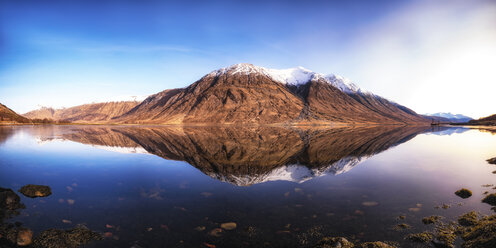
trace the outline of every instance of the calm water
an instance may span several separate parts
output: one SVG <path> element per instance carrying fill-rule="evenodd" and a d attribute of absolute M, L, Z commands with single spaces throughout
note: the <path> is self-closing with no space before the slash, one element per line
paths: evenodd
<path fill-rule="evenodd" d="M 49 228 L 71 228 L 81 223 L 100 233 L 111 232 L 112 236 L 100 242 L 92 243 L 87 247 L 206 247 L 204 243 L 224 247 L 310 247 L 323 236 L 344 236 L 355 241 L 397 241 L 404 247 L 413 247 L 402 239 L 408 233 L 426 230 L 420 218 L 434 214 L 444 216 L 449 220 L 467 211 L 476 210 L 484 214 L 492 213 L 489 205 L 481 203 L 484 191 L 496 191 L 482 185 L 496 183 L 495 166 L 487 164 L 486 159 L 496 156 L 496 135 L 486 132 L 462 128 L 394 127 L 345 129 L 247 128 L 192 128 L 93 126 L 20 126 L 16 127 L 0 127 L 0 187 L 16 190 L 26 184 L 50 185 L 53 193 L 50 197 L 32 199 L 20 196 L 27 208 L 9 222 L 19 221 L 37 233 Z M 452 193 L 462 187 L 470 188 L 474 193 L 473 197 L 463 200 Z M 211 231 L 226 222 L 236 222 L 237 228 L 212 235 Z M 398 231 L 394 227 L 402 222 L 411 225 L 411 229 Z M 449 209 L 435 208 L 443 204 L 451 204 Z M 398 220 L 399 215 L 406 215 L 406 220 Z"/>

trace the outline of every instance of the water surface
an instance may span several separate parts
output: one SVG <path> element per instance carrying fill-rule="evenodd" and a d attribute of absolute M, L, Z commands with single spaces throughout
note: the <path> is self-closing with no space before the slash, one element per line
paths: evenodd
<path fill-rule="evenodd" d="M 335 129 L 315 128 L 249 127 L 244 128 L 210 127 L 191 127 L 59 126 L 16 126 L 0 128 L 0 187 L 16 190 L 26 184 L 50 185 L 53 193 L 50 197 L 32 199 L 21 196 L 26 209 L 8 222 L 19 221 L 37 233 L 50 228 L 70 228 L 80 224 L 110 236 L 103 241 L 91 243 L 88 247 L 205 247 L 208 243 L 220 247 L 310 247 L 324 236 L 343 236 L 356 241 L 397 241 L 404 247 L 414 247 L 403 239 L 405 234 L 426 230 L 420 218 L 431 215 L 441 215 L 450 220 L 467 211 L 476 210 L 484 214 L 491 214 L 490 206 L 480 202 L 485 191 L 495 191 L 490 187 L 481 187 L 495 182 L 494 167 L 484 160 L 496 156 L 496 138 L 493 133 L 462 128 L 398 127 L 341 128 Z M 470 188 L 475 195 L 464 200 L 452 193 L 462 187 Z M 235 222 L 238 227 L 215 234 L 211 232 L 225 222 Z M 401 223 L 412 225 L 410 230 L 397 230 L 396 226 Z M 437 208 L 444 204 L 450 205 L 449 209 Z M 398 220 L 399 215 L 406 215 L 406 220 Z"/>

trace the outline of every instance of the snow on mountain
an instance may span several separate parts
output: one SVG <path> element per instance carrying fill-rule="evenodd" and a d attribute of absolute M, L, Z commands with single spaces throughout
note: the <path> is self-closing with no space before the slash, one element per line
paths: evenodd
<path fill-rule="evenodd" d="M 342 174 L 347 172 L 368 157 L 346 157 L 329 165 L 319 168 L 310 169 L 307 166 L 296 164 L 287 165 L 279 167 L 267 173 L 254 176 L 250 175 L 229 175 L 227 176 L 214 173 L 209 173 L 208 175 L 213 178 L 220 180 L 220 181 L 232 183 L 238 186 L 247 186 L 272 181 L 288 181 L 298 183 L 302 183 L 314 178 L 330 174 L 337 175 Z"/>
<path fill-rule="evenodd" d="M 344 92 L 349 94 L 354 93 L 371 94 L 367 91 L 361 89 L 350 80 L 341 76 L 332 74 L 326 75 L 314 72 L 300 66 L 295 68 L 281 69 L 274 69 L 266 68 L 245 63 L 237 64 L 214 71 L 207 75 L 216 75 L 216 76 L 227 73 L 234 74 L 243 74 L 247 75 L 256 73 L 265 75 L 269 77 L 273 80 L 284 84 L 297 86 L 302 85 L 314 80 L 323 80 Z"/>
<path fill-rule="evenodd" d="M 433 116 L 441 117 L 445 118 L 457 120 L 468 120 L 466 121 L 473 119 L 473 118 L 460 114 L 454 114 L 450 112 L 441 112 L 437 113 L 429 114 L 426 115 Z"/>

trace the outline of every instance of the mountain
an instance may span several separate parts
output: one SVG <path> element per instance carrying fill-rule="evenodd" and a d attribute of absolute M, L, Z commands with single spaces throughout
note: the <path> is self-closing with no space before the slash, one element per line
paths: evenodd
<path fill-rule="evenodd" d="M 166 90 L 150 96 L 137 106 L 121 116 L 113 118 L 110 122 L 121 123 L 176 124 L 235 124 L 239 123 L 266 124 L 322 123 L 329 124 L 424 124 L 431 122 L 410 109 L 359 88 L 349 80 L 332 74 L 327 76 L 313 72 L 301 67 L 282 70 L 264 68 L 248 64 L 238 64 L 211 72 L 189 86 L 185 88 Z"/>
<path fill-rule="evenodd" d="M 41 142 L 49 142 L 55 138 L 72 141 L 115 152 L 148 153 L 170 160 L 185 161 L 207 175 L 218 180 L 241 186 L 251 185 L 271 181 L 282 180 L 300 183 L 316 177 L 328 174 L 342 174 L 352 169 L 367 158 L 407 141 L 421 133 L 432 130 L 431 126 L 414 126 L 406 127 L 390 125 L 379 126 L 346 128 L 328 128 L 310 127 L 300 128 L 272 126 L 208 126 L 204 127 L 168 126 L 129 127 L 125 126 L 74 126 L 69 128 L 61 126 L 48 126 L 29 131 Z"/>
<path fill-rule="evenodd" d="M 460 123 L 467 122 L 473 119 L 473 118 L 460 114 L 453 114 L 448 112 L 448 113 L 443 112 L 439 112 L 439 113 L 430 114 L 426 114 L 425 117 L 427 118 L 431 118 L 437 121 L 445 122 Z"/>
<path fill-rule="evenodd" d="M 469 124 L 474 125 L 483 125 L 496 126 L 496 114 L 492 115 L 487 117 L 481 118 L 477 120 L 471 120 L 467 123 Z"/>
<path fill-rule="evenodd" d="M 18 114 L 4 105 L 0 103 L 0 123 L 31 123 L 31 120 Z"/>
<path fill-rule="evenodd" d="M 124 114 L 139 104 L 139 101 L 121 101 L 117 102 L 110 102 L 86 104 L 68 108 L 56 109 L 45 107 L 23 114 L 23 116 L 33 119 L 49 119 L 57 121 L 65 121 L 81 123 L 108 123 L 113 118 Z"/>

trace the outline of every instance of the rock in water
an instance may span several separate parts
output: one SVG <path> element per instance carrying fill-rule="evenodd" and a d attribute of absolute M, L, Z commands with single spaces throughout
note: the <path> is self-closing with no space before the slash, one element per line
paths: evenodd
<path fill-rule="evenodd" d="M 462 226 L 472 226 L 478 223 L 478 213 L 474 211 L 471 212 L 467 213 L 466 213 L 459 217 L 458 219 L 458 223 Z"/>
<path fill-rule="evenodd" d="M 35 238 L 34 243 L 34 247 L 45 248 L 76 248 L 89 242 L 95 240 L 102 240 L 102 236 L 97 233 L 92 231 L 84 226 L 79 226 L 72 229 L 67 230 L 49 229 L 44 231 Z"/>
<path fill-rule="evenodd" d="M 33 232 L 29 229 L 25 228 L 21 228 L 18 230 L 17 237 L 17 245 L 22 246 L 26 246 L 31 244 L 32 242 Z"/>
<path fill-rule="evenodd" d="M 464 199 L 469 198 L 471 195 L 472 197 L 472 192 L 470 190 L 463 188 L 455 192 L 456 195 Z"/>
<path fill-rule="evenodd" d="M 227 223 L 223 223 L 221 224 L 221 228 L 227 230 L 232 230 L 236 229 L 237 225 L 237 224 L 233 222 L 229 222 Z"/>
<path fill-rule="evenodd" d="M 342 237 L 326 237 L 322 239 L 321 239 L 314 248 L 353 248 L 354 246 L 354 244 L 348 241 L 346 238 Z"/>
<path fill-rule="evenodd" d="M 493 206 L 496 206 L 496 193 L 493 193 L 488 195 L 481 201 L 483 202 L 489 204 Z"/>
<path fill-rule="evenodd" d="M 487 216 L 482 218 L 474 225 L 462 234 L 462 238 L 465 242 L 462 245 L 463 248 L 475 248 L 492 247 L 496 247 L 496 214 L 491 216 Z"/>
<path fill-rule="evenodd" d="M 4 188 L 0 188 L 0 224 L 5 218 L 9 218 L 14 215 L 18 215 L 19 214 L 18 209 L 24 208 L 25 206 L 20 202 L 20 198 L 13 190 Z"/>
<path fill-rule="evenodd" d="M 21 188 L 19 191 L 19 192 L 28 197 L 33 198 L 40 197 L 44 197 L 48 196 L 52 194 L 50 186 L 36 185 L 29 184 L 22 187 Z"/>
<path fill-rule="evenodd" d="M 490 159 L 489 159 L 486 161 L 490 164 L 496 164 L 496 157 Z"/>
<path fill-rule="evenodd" d="M 359 247 L 366 248 L 395 248 L 395 246 L 390 245 L 383 242 L 377 241 L 375 242 L 368 242 L 364 243 Z"/>
<path fill-rule="evenodd" d="M 422 220 L 423 223 L 427 225 L 430 224 L 434 224 L 439 221 L 442 217 L 440 216 L 431 216 L 427 217 L 424 217 Z"/>
<path fill-rule="evenodd" d="M 412 242 L 425 243 L 430 242 L 433 238 L 433 237 L 432 233 L 428 232 L 421 232 L 423 233 L 418 233 L 410 234 L 405 237 L 406 239 L 412 241 Z"/>

